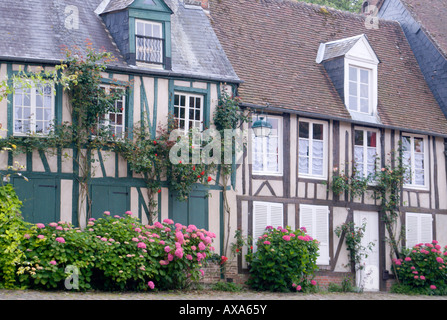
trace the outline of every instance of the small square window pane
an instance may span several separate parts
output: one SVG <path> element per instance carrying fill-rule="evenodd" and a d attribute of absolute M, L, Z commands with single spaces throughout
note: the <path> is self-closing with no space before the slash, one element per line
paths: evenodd
<path fill-rule="evenodd" d="M 360 112 L 367 113 L 369 113 L 369 100 L 367 99 L 360 99 Z"/>
<path fill-rule="evenodd" d="M 411 149 L 411 138 L 407 136 L 403 136 L 402 139 L 402 149 L 405 151 L 410 151 Z"/>
<path fill-rule="evenodd" d="M 160 38 L 162 38 L 161 33 L 161 26 L 157 24 L 154 24 L 153 27 L 153 37 Z"/>
<path fill-rule="evenodd" d="M 309 172 L 309 159 L 306 157 L 299 157 L 299 173 L 304 174 L 308 174 Z"/>
<path fill-rule="evenodd" d="M 312 153 L 312 157 L 315 158 L 323 158 L 324 152 L 324 145 L 323 141 L 322 141 L 316 140 L 318 141 L 313 141 Z"/>
<path fill-rule="evenodd" d="M 369 96 L 369 86 L 365 84 L 361 84 L 360 87 L 360 97 L 363 98 L 368 98 Z"/>
<path fill-rule="evenodd" d="M 44 96 L 44 107 L 47 108 L 51 108 L 52 97 L 50 96 Z"/>
<path fill-rule="evenodd" d="M 425 183 L 424 170 L 415 170 L 415 184 L 418 185 L 425 185 Z"/>
<path fill-rule="evenodd" d="M 174 95 L 174 105 L 177 105 L 178 107 L 179 103 L 179 95 Z"/>
<path fill-rule="evenodd" d="M 349 84 L 349 95 L 353 96 L 357 96 L 358 92 L 357 94 L 357 83 L 355 82 L 350 81 Z"/>
<path fill-rule="evenodd" d="M 302 138 L 309 138 L 309 123 L 307 122 L 300 122 L 299 125 L 299 137 Z"/>
<path fill-rule="evenodd" d="M 349 67 L 349 80 L 352 81 L 357 82 L 357 68 L 353 67 Z"/>
<path fill-rule="evenodd" d="M 423 139 L 421 138 L 414 138 L 414 144 L 415 152 L 424 152 L 423 143 Z"/>
<path fill-rule="evenodd" d="M 14 104 L 17 106 L 22 106 L 23 102 L 23 95 L 21 94 L 15 94 L 14 97 Z"/>
<path fill-rule="evenodd" d="M 313 139 L 319 140 L 323 140 L 323 124 L 313 124 Z"/>
<path fill-rule="evenodd" d="M 42 107 L 43 105 L 43 99 L 42 95 L 36 95 L 36 107 Z"/>
<path fill-rule="evenodd" d="M 43 109 L 41 108 L 36 108 L 36 120 L 43 120 Z"/>
<path fill-rule="evenodd" d="M 369 82 L 369 71 L 367 70 L 360 69 L 360 82 L 363 83 L 368 84 Z"/>
<path fill-rule="evenodd" d="M 315 158 L 312 162 L 312 173 L 313 175 L 317 175 L 319 176 L 323 175 L 323 159 Z"/>
<path fill-rule="evenodd" d="M 309 154 L 309 141 L 304 139 L 300 139 L 299 142 L 299 156 L 308 156 Z"/>
<path fill-rule="evenodd" d="M 26 106 L 30 106 L 31 104 L 31 102 L 30 95 L 24 95 L 23 105 Z"/>
<path fill-rule="evenodd" d="M 367 138 L 368 142 L 367 146 L 370 147 L 376 147 L 377 145 L 377 136 L 376 132 L 367 131 Z"/>
<path fill-rule="evenodd" d="M 152 29 L 152 24 L 146 23 L 145 24 L 144 35 L 147 36 L 151 36 L 149 37 L 153 36 Z"/>
<path fill-rule="evenodd" d="M 355 145 L 359 146 L 363 146 L 364 142 L 364 132 L 360 130 L 355 130 L 355 136 L 354 141 L 355 139 Z"/>
<path fill-rule="evenodd" d="M 352 97 L 351 95 L 349 98 L 349 109 L 351 110 L 355 110 L 355 112 L 358 108 L 357 101 L 357 97 Z"/>
<path fill-rule="evenodd" d="M 144 23 L 141 22 L 137 22 L 136 25 L 136 31 L 137 35 L 144 35 Z"/>
<path fill-rule="evenodd" d="M 355 146 L 354 149 L 354 158 L 356 163 L 363 163 L 364 161 L 364 154 L 363 147 L 361 146 Z"/>

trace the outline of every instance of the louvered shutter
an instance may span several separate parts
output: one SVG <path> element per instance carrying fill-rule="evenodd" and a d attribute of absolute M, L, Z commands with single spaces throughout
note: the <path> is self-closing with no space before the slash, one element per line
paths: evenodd
<path fill-rule="evenodd" d="M 406 213 L 406 245 L 408 249 L 419 243 L 427 243 L 432 241 L 433 232 L 432 227 L 432 218 L 431 214 Z"/>
<path fill-rule="evenodd" d="M 285 227 L 283 225 L 283 204 L 279 203 L 270 203 L 270 220 L 268 225 L 270 225 L 276 228 L 279 226 Z"/>
<path fill-rule="evenodd" d="M 425 243 L 431 243 L 433 239 L 432 226 L 432 215 L 430 214 L 420 214 L 420 242 Z"/>
<path fill-rule="evenodd" d="M 317 264 L 322 265 L 329 265 L 329 227 L 328 216 L 329 210 L 327 206 L 300 205 L 300 227 L 305 227 L 308 235 L 315 239 L 319 241 L 319 256 L 317 259 Z"/>
<path fill-rule="evenodd" d="M 280 203 L 271 203 L 267 202 L 253 201 L 253 233 L 254 251 L 256 251 L 256 243 L 259 237 L 264 233 L 267 226 L 273 226 L 275 229 L 279 226 L 283 226 L 283 205 Z"/>
<path fill-rule="evenodd" d="M 410 248 L 419 243 L 418 218 L 417 214 L 411 213 L 407 213 L 406 216 L 406 244 L 407 248 Z"/>
<path fill-rule="evenodd" d="M 268 215 L 269 208 L 268 203 L 262 202 L 253 202 L 253 242 L 256 243 L 259 237 L 264 233 L 266 226 L 268 226 Z"/>

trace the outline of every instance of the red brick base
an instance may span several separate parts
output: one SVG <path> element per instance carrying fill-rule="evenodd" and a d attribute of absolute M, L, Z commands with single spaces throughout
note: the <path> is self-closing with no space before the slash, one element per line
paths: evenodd
<path fill-rule="evenodd" d="M 219 264 L 211 263 L 205 268 L 203 268 L 204 272 L 204 277 L 201 279 L 200 283 L 204 285 L 211 285 L 220 281 L 224 281 L 233 282 L 238 284 L 245 285 L 245 283 L 248 279 L 249 275 L 248 273 L 238 273 L 237 262 L 235 261 L 227 261 L 224 271 Z M 350 280 L 354 286 L 354 274 L 349 272 L 335 272 L 322 270 L 315 273 L 315 277 L 314 279 L 317 283 L 318 287 L 323 290 L 327 290 L 330 283 L 341 285 L 345 279 L 350 279 Z M 385 287 L 381 290 L 389 291 L 389 290 L 394 280 L 391 279 L 385 282 Z"/>

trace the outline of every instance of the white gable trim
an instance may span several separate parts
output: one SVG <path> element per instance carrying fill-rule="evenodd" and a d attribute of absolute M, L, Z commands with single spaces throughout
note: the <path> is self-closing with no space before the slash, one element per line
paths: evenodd
<path fill-rule="evenodd" d="M 362 62 L 370 64 L 375 64 L 376 66 L 380 62 L 378 58 L 370 44 L 365 35 L 362 35 L 354 46 L 345 54 L 345 58 Z"/>

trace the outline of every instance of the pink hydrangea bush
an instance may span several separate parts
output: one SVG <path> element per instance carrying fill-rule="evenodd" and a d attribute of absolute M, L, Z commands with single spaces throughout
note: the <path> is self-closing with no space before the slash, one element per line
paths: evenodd
<path fill-rule="evenodd" d="M 79 270 L 79 290 L 97 289 L 102 290 L 159 290 L 185 288 L 192 282 L 199 280 L 203 275 L 203 268 L 209 258 L 213 253 L 213 239 L 217 236 L 213 233 L 199 228 L 193 225 L 185 226 L 169 219 L 149 225 L 144 225 L 127 211 L 123 217 L 112 216 L 107 211 L 102 218 L 89 220 L 85 229 L 81 230 L 65 223 L 38 224 L 31 229 L 24 244 L 26 254 L 25 265 L 33 266 L 33 270 L 20 269 L 20 281 L 25 287 L 40 288 L 53 288 L 64 289 L 64 280 L 68 277 L 65 268 L 70 265 L 75 265 Z"/>
<path fill-rule="evenodd" d="M 431 294 L 443 295 L 447 294 L 447 274 L 446 270 L 447 256 L 447 247 L 442 248 L 436 239 L 430 243 L 420 243 L 411 248 L 404 251 L 400 259 L 393 259 L 393 263 L 400 283 L 400 289 L 394 289 L 399 290 L 406 286 L 409 290 L 421 294 Z"/>
<path fill-rule="evenodd" d="M 256 239 L 257 251 L 245 256 L 250 265 L 250 277 L 247 283 L 255 290 L 275 291 L 286 292 L 290 291 L 297 292 L 311 291 L 315 289 L 317 284 L 313 279 L 314 273 L 317 269 L 316 261 L 318 254 L 318 241 L 307 235 L 305 229 L 291 230 L 290 226 L 285 228 L 281 227 L 274 228 L 269 225 L 263 235 Z"/>

